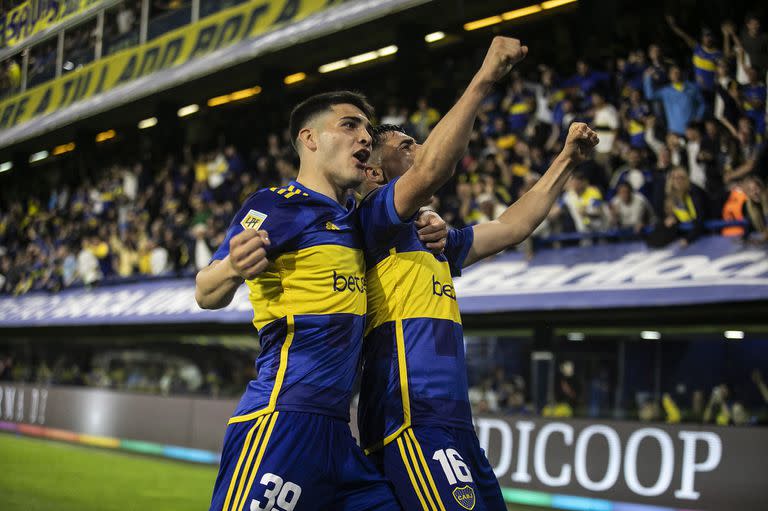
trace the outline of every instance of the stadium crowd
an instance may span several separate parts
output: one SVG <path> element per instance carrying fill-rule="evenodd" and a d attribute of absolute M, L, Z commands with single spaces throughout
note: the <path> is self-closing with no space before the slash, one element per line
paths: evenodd
<path fill-rule="evenodd" d="M 762 242 L 768 241 L 768 194 L 765 187 L 766 84 L 761 80 L 768 69 L 768 37 L 755 16 L 747 16 L 742 30 L 727 22 L 722 25 L 720 43 L 711 30 L 703 29 L 699 41 L 682 31 L 671 17 L 667 20 L 670 30 L 690 47 L 674 63 L 657 44 L 616 57 L 611 69 L 596 69 L 583 59 L 577 62 L 574 75 L 541 64 L 535 76 L 514 75 L 510 83 L 487 98 L 465 155 L 453 180 L 432 203 L 450 225 L 460 227 L 493 219 L 534 184 L 556 154 L 571 122 L 584 120 L 597 130 L 601 139 L 592 160 L 575 171 L 563 195 L 533 237 L 558 241 L 557 235 L 575 232 L 584 244 L 605 237 L 644 237 L 650 246 L 691 242 L 705 231 L 706 219 L 742 220 L 747 225 L 726 227 L 721 233 Z M 262 147 L 240 147 L 220 143 L 212 150 L 193 151 L 189 145 L 169 153 L 163 165 L 121 161 L 102 169 L 86 169 L 90 177 L 74 186 L 61 186 L 37 196 L 5 198 L 0 211 L 0 294 L 18 294 L 39 290 L 56 291 L 76 284 L 93 285 L 103 281 L 171 275 L 190 275 L 207 264 L 237 207 L 251 193 L 264 186 L 282 185 L 297 175 L 297 161 L 285 132 L 270 134 Z M 412 110 L 393 99 L 381 113 L 380 123 L 400 124 L 421 141 L 441 117 L 428 98 L 421 98 Z M 533 257 L 533 242 L 527 242 L 528 257 Z"/>

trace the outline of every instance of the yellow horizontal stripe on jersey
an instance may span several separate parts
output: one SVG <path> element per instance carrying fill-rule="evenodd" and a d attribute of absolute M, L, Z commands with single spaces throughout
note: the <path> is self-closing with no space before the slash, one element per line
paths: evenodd
<path fill-rule="evenodd" d="M 520 103 L 516 103 L 512 105 L 509 109 L 509 113 L 514 115 L 521 114 L 525 114 L 531 112 L 532 108 L 530 104 L 526 102 L 522 102 Z"/>
<path fill-rule="evenodd" d="M 633 119 L 629 121 L 628 132 L 631 135 L 638 135 L 644 133 L 645 129 L 644 125 Z"/>
<path fill-rule="evenodd" d="M 386 322 L 414 318 L 428 318 L 443 319 L 461 323 L 459 309 L 448 263 L 439 261 L 431 253 L 420 251 L 398 253 L 393 250 L 390 255 L 366 272 L 368 291 L 368 313 L 366 333 Z"/>
<path fill-rule="evenodd" d="M 699 56 L 694 54 L 693 59 L 693 65 L 697 68 L 707 71 L 714 72 L 716 71 L 716 63 L 714 60 L 710 60 Z"/>
<path fill-rule="evenodd" d="M 344 313 L 364 315 L 366 311 L 366 281 L 364 271 L 364 258 L 361 250 L 337 245 L 320 245 L 283 254 L 276 258 L 265 271 L 247 282 L 249 289 L 249 298 L 254 309 L 254 324 L 258 330 L 273 321 L 291 314 L 295 315 L 310 314 L 333 314 Z"/>

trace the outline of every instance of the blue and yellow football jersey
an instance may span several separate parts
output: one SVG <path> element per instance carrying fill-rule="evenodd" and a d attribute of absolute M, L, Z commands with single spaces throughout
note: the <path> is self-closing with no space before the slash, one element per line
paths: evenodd
<path fill-rule="evenodd" d="M 212 259 L 223 259 L 229 252 L 230 238 L 246 229 L 262 229 L 268 232 L 271 243 L 266 252 L 271 263 L 265 271 L 247 282 L 249 297 L 254 309 L 253 323 L 257 327 L 262 350 L 256 361 L 259 376 L 250 382 L 230 422 L 243 422 L 276 411 L 294 411 L 316 413 L 349 420 L 349 408 L 360 356 L 366 309 L 366 285 L 362 245 L 354 202 L 351 198 L 345 207 L 323 195 L 312 191 L 297 182 L 291 182 L 287 187 L 261 190 L 249 197 L 234 219 L 221 246 Z"/>
<path fill-rule="evenodd" d="M 702 89 L 709 91 L 714 89 L 716 79 L 717 63 L 722 57 L 722 53 L 716 50 L 711 52 L 704 49 L 700 44 L 694 48 L 692 60 L 694 68 L 694 72 L 698 83 Z"/>
<path fill-rule="evenodd" d="M 395 180 L 371 193 L 359 206 L 360 223 L 365 243 L 366 277 L 368 285 L 368 313 L 363 351 L 363 372 L 358 417 L 362 446 L 369 451 L 390 442 L 411 425 L 432 423 L 472 429 L 465 362 L 462 325 L 452 277 L 459 274 L 473 240 L 472 228 L 450 231 L 445 253 L 435 257 L 419 240 L 416 229 L 411 222 L 402 222 L 394 208 L 394 186 Z"/>

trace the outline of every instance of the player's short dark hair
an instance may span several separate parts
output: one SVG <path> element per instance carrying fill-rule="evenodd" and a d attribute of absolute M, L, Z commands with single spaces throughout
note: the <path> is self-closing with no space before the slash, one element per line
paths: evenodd
<path fill-rule="evenodd" d="M 401 126 L 393 124 L 381 124 L 372 128 L 372 145 L 374 148 L 381 144 L 386 136 L 391 133 L 397 132 L 407 134 L 406 130 Z"/>
<path fill-rule="evenodd" d="M 295 106 L 290 115 L 289 130 L 293 146 L 298 152 L 297 139 L 299 132 L 307 123 L 311 119 L 319 113 L 326 111 L 335 105 L 342 104 L 350 104 L 358 108 L 370 119 L 374 113 L 374 109 L 367 100 L 366 96 L 361 93 L 352 91 L 333 91 L 312 96 Z"/>

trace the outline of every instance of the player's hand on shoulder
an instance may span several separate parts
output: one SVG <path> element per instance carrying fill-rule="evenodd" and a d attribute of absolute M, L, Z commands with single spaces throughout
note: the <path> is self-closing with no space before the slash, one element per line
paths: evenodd
<path fill-rule="evenodd" d="M 421 211 L 414 223 L 418 231 L 418 236 L 421 242 L 432 252 L 439 255 L 445 249 L 448 233 L 448 227 L 446 223 L 436 212 L 429 210 Z"/>
<path fill-rule="evenodd" d="M 237 274 L 242 278 L 246 280 L 252 279 L 265 270 L 269 263 L 267 257 L 266 248 L 271 244 L 267 231 L 261 230 L 246 229 L 230 239 L 230 244 L 229 263 Z"/>
<path fill-rule="evenodd" d="M 577 164 L 582 162 L 589 158 L 593 148 L 600 142 L 598 136 L 586 123 L 575 122 L 570 125 L 564 148 L 561 154 L 566 157 L 570 158 L 573 162 Z"/>
<path fill-rule="evenodd" d="M 495 36 L 491 44 L 481 67 L 481 73 L 484 79 L 494 82 L 498 81 L 511 71 L 514 66 L 525 58 L 528 52 L 528 47 L 522 44 L 519 39 L 499 36 Z"/>

